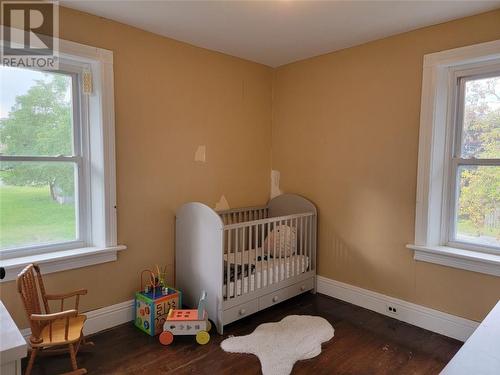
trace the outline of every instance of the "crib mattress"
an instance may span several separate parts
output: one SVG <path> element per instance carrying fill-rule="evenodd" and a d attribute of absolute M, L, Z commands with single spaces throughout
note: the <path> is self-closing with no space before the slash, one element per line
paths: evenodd
<path fill-rule="evenodd" d="M 260 261 L 255 261 L 255 257 L 252 258 L 256 251 L 254 248 L 242 253 L 238 253 L 236 257 L 237 265 L 241 264 L 241 256 L 243 255 L 244 263 L 256 265 L 250 276 L 238 277 L 236 283 L 230 280 L 229 287 L 229 296 L 233 297 L 250 292 L 260 288 L 265 287 L 269 284 L 273 284 L 288 278 L 307 271 L 309 264 L 309 257 L 302 255 L 293 255 L 292 257 L 271 259 Z M 227 297 L 227 281 L 226 274 L 227 270 L 224 270 L 224 277 L 223 296 Z M 230 264 L 233 264 L 235 259 L 234 254 L 229 255 Z M 260 252 L 257 248 L 257 253 L 260 255 Z M 224 259 L 227 260 L 227 255 Z"/>

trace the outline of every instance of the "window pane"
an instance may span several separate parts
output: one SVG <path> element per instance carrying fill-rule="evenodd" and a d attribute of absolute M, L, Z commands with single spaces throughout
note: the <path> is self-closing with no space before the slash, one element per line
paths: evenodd
<path fill-rule="evenodd" d="M 0 167 L 0 250 L 30 245 L 37 245 L 45 243 L 64 242 L 77 239 L 76 201 L 75 197 L 76 165 L 70 162 L 1 162 Z"/>
<path fill-rule="evenodd" d="M 466 81 L 465 86 L 465 98 L 463 123 L 462 146 L 461 153 L 463 158 L 500 158 L 500 76 L 495 77 L 471 80 Z"/>
<path fill-rule="evenodd" d="M 0 153 L 7 155 L 42 156 L 73 155 L 72 96 L 72 80 L 70 76 L 51 72 L 42 72 L 25 69 L 0 66 Z"/>
<path fill-rule="evenodd" d="M 456 228 L 455 239 L 459 241 L 496 247 L 500 247 L 500 166 L 461 166 L 458 171 L 459 195 L 457 209 Z"/>

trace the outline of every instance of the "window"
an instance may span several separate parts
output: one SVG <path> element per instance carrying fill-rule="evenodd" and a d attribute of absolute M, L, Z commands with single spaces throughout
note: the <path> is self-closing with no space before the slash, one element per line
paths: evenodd
<path fill-rule="evenodd" d="M 407 246 L 415 251 L 414 258 L 418 260 L 500 276 L 500 40 L 426 55 L 424 61 L 419 142 L 419 155 L 417 185 L 415 243 Z"/>
<path fill-rule="evenodd" d="M 454 129 L 454 143 L 451 161 L 451 183 L 448 189 L 451 193 L 451 206 L 449 210 L 450 224 L 450 232 L 449 243 L 455 246 L 469 248 L 473 245 L 478 249 L 496 251 L 500 250 L 500 70 L 490 70 L 481 74 L 467 75 L 467 72 L 460 72 L 457 78 L 456 93 L 457 102 Z"/>
<path fill-rule="evenodd" d="M 126 248 L 117 244 L 116 229 L 113 88 L 113 57 L 110 51 L 59 40 L 59 71 L 39 71 L 0 65 L 0 265 L 6 269 L 6 277 L 3 281 L 12 280 L 27 263 L 37 261 L 47 273 L 116 260 L 118 251 Z"/>
<path fill-rule="evenodd" d="M 79 74 L 67 71 L 47 72 L 0 66 L 0 75 L 2 88 L 0 96 L 0 175 L 0 251 L 5 252 L 61 244 L 82 247 L 85 239 L 86 217 L 84 203 L 87 199 L 83 195 L 86 183 L 83 174 L 84 156 L 82 152 L 80 120 L 83 104 L 80 100 Z"/>

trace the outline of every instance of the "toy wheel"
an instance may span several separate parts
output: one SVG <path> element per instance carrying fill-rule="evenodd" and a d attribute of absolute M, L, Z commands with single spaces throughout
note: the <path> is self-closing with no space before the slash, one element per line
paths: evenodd
<path fill-rule="evenodd" d="M 174 338 L 173 334 L 169 331 L 164 331 L 160 334 L 159 339 L 160 343 L 164 345 L 168 345 L 172 343 L 174 339 Z"/>
<path fill-rule="evenodd" d="M 199 331 L 196 335 L 196 340 L 198 344 L 203 345 L 207 344 L 209 342 L 210 338 L 210 336 L 208 332 L 206 331 Z"/>
<path fill-rule="evenodd" d="M 206 328 L 206 332 L 210 332 L 212 327 L 212 325 L 210 321 L 211 320 L 207 320 Z"/>

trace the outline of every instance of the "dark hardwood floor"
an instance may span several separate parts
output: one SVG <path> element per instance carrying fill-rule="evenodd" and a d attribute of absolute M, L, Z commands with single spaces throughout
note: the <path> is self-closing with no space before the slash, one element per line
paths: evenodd
<path fill-rule="evenodd" d="M 212 331 L 210 344 L 199 346 L 192 336 L 175 337 L 174 343 L 167 347 L 161 345 L 156 337 L 150 337 L 139 331 L 130 323 L 94 335 L 95 349 L 78 355 L 79 366 L 87 368 L 89 374 L 164 374 L 168 373 L 183 374 L 260 374 L 260 364 L 256 356 L 224 353 L 218 344 L 229 335 L 242 335 L 251 333 L 255 327 L 264 322 L 278 321 L 289 314 L 319 315 L 329 320 L 335 329 L 335 337 L 324 345 L 322 353 L 315 358 L 296 363 L 292 374 L 437 374 L 461 347 L 461 342 L 415 327 L 367 310 L 320 294 L 314 295 L 307 293 L 227 326 L 223 337 Z M 59 374 L 70 370 L 69 355 L 54 357 L 45 357 L 36 361 L 33 374 Z"/>

